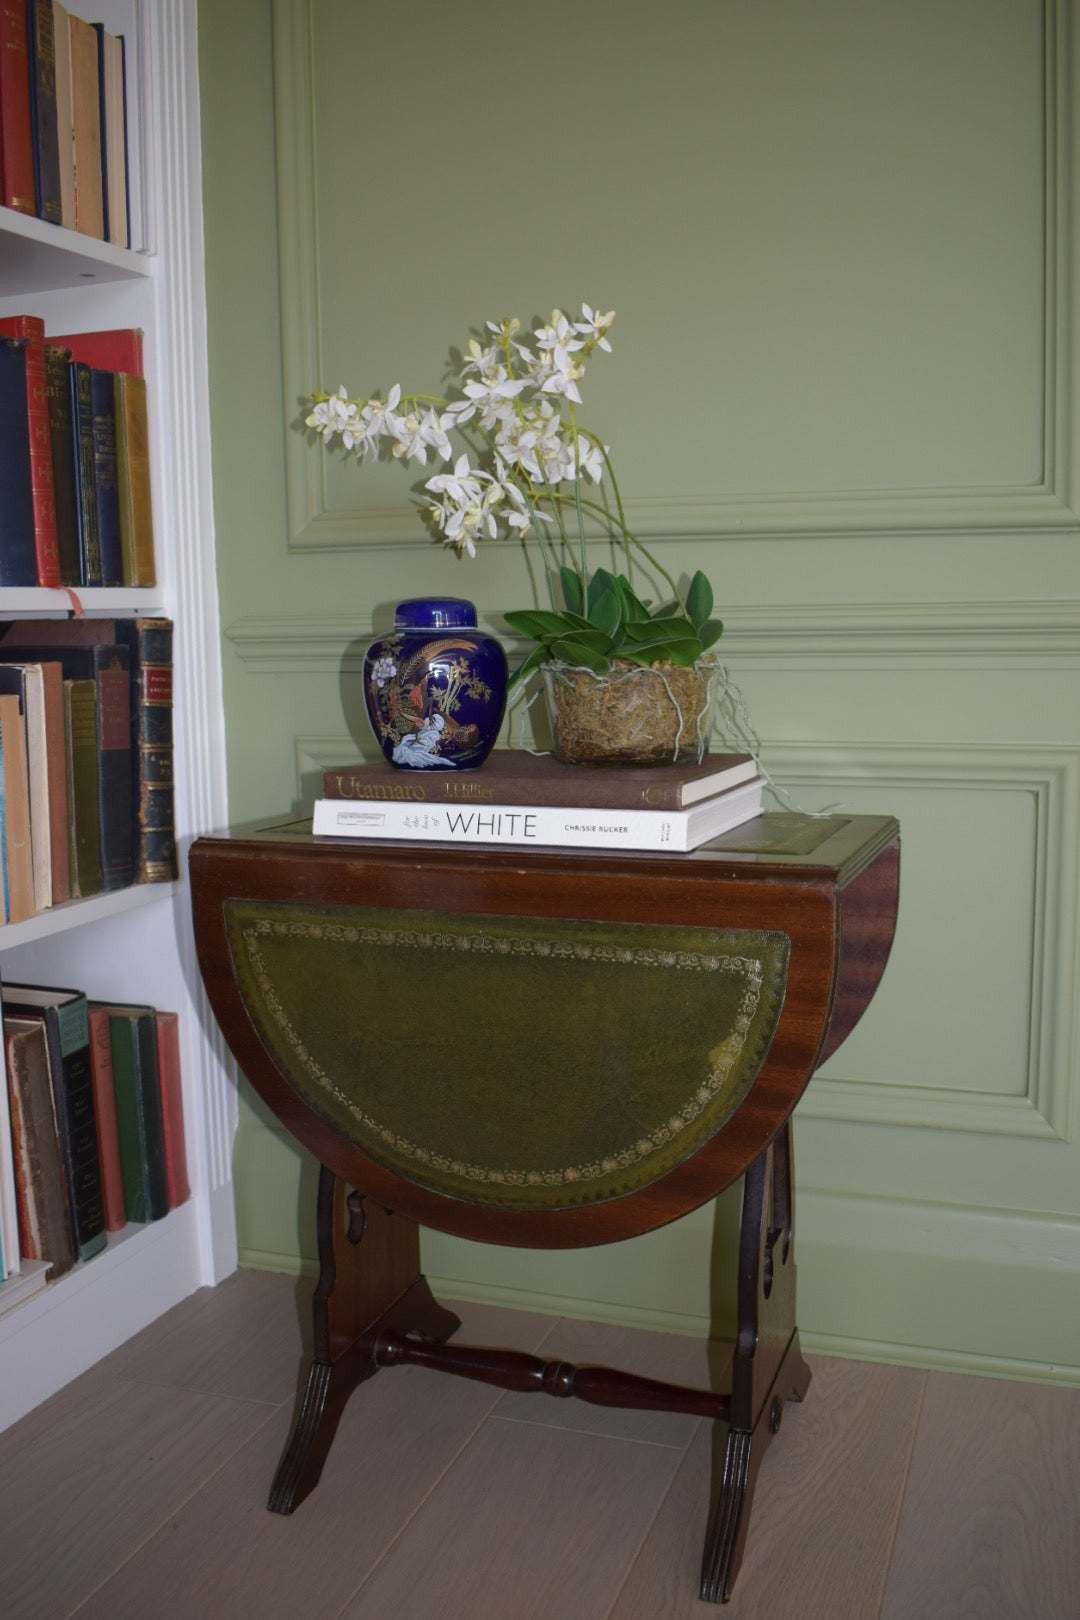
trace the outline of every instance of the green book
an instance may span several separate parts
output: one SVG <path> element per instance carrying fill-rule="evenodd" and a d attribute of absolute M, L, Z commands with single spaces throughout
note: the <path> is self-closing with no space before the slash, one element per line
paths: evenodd
<path fill-rule="evenodd" d="M 153 1007 L 109 1004 L 109 1024 L 117 1127 L 126 1218 L 131 1223 L 157 1220 L 169 1212 L 169 1203 L 160 1084 L 158 1074 L 156 1016 Z"/>
<path fill-rule="evenodd" d="M 63 682 L 70 884 L 72 896 L 82 898 L 102 891 L 96 682 L 92 679 L 67 680 Z"/>

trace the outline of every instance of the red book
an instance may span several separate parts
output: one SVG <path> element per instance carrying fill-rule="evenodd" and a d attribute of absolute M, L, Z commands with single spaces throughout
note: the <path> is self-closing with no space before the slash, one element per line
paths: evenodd
<path fill-rule="evenodd" d="M 36 216 L 35 186 L 30 103 L 30 75 L 26 8 L 22 3 L 6 4 L 0 5 L 0 204 Z"/>
<path fill-rule="evenodd" d="M 70 349 L 72 359 L 98 369 L 141 376 L 143 372 L 143 331 L 139 329 L 110 329 L 57 336 L 49 335 L 48 343 Z"/>
<path fill-rule="evenodd" d="M 61 582 L 57 536 L 44 330 L 44 320 L 34 316 L 22 315 L 0 319 L 0 335 L 27 339 L 26 362 L 27 396 L 37 584 L 43 587 L 60 588 Z"/>
<path fill-rule="evenodd" d="M 178 1013 L 159 1010 L 156 1015 L 159 1084 L 161 1092 L 163 1130 L 169 1205 L 171 1210 L 184 1202 L 191 1196 L 187 1169 L 180 1064 Z"/>
<path fill-rule="evenodd" d="M 92 1003 L 89 1009 L 91 1069 L 103 1198 L 105 1227 L 107 1231 L 119 1231 L 126 1223 L 126 1218 L 116 1113 L 108 1005 Z"/>

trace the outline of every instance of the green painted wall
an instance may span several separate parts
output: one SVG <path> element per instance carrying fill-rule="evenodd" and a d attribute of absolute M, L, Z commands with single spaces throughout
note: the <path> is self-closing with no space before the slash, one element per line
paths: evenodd
<path fill-rule="evenodd" d="M 892 963 L 868 1017 L 811 1087 L 796 1115 L 800 1321 L 807 1341 L 842 1352 L 1080 1378 L 1080 1151 L 1076 1145 L 1080 602 L 1072 148 L 1076 6 L 1024 0 L 675 1 L 601 6 L 550 0 L 543 13 L 485 0 L 463 9 L 417 0 L 408 13 L 342 0 L 236 0 L 199 9 L 215 501 L 233 819 L 308 806 L 323 768 L 370 749 L 357 677 L 358 653 L 401 596 L 432 590 L 472 596 L 489 626 L 526 591 L 521 554 L 509 544 L 463 562 L 427 542 L 409 506 L 410 475 L 325 462 L 296 429 L 311 387 L 438 389 L 448 351 L 487 318 L 597 301 L 618 311 L 612 346 L 585 378 L 586 418 L 612 446 L 633 519 L 676 571 L 704 566 L 718 587 L 728 667 L 745 695 L 774 777 L 808 809 L 832 803 L 899 814 L 904 836 L 901 920 Z M 442 1291 L 691 1330 L 724 1320 L 737 1193 L 665 1231 L 613 1250 L 524 1256 L 426 1235 L 424 1265 Z M 240 1245 L 247 1264 L 291 1268 L 312 1262 L 313 1170 L 248 1096 L 235 1145 Z"/>

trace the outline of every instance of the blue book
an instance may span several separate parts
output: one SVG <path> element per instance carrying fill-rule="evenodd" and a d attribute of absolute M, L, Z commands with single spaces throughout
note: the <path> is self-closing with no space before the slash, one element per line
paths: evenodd
<path fill-rule="evenodd" d="M 79 537 L 81 584 L 85 586 L 100 586 L 102 581 L 97 504 L 95 486 L 95 469 L 91 369 L 88 364 L 71 361 L 68 368 L 71 411 L 74 490 Z"/>
<path fill-rule="evenodd" d="M 0 923 L 6 924 L 9 915 L 8 876 L 6 848 L 6 831 L 3 756 L 0 749 L 0 876 L 2 876 L 2 913 L 0 913 Z"/>
<path fill-rule="evenodd" d="M 25 339 L 0 337 L 0 588 L 11 586 L 36 586 L 37 580 L 26 367 L 27 343 Z"/>
<path fill-rule="evenodd" d="M 113 372 L 97 368 L 90 368 L 94 475 L 101 573 L 101 584 L 106 587 L 123 586 L 123 553 L 120 520 L 114 380 Z"/>

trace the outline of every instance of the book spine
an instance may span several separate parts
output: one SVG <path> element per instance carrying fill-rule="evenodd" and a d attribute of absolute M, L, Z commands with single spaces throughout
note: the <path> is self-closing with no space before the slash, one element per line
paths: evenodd
<path fill-rule="evenodd" d="M 34 154 L 36 211 L 39 218 L 56 225 L 62 224 L 62 210 L 56 88 L 56 59 L 52 0 L 28 0 L 27 8 L 29 60 L 31 92 L 32 144 Z"/>
<path fill-rule="evenodd" d="M 571 809 L 539 805 L 521 806 L 498 805 L 481 807 L 392 804 L 364 805 L 324 799 L 316 802 L 313 825 L 314 834 L 365 839 L 427 840 L 465 845 L 498 844 L 654 851 L 684 851 L 686 847 L 686 823 L 684 814 L 637 810 Z"/>
<path fill-rule="evenodd" d="M 107 1231 L 119 1231 L 126 1223 L 123 1182 L 117 1124 L 109 1013 L 108 1006 L 95 1003 L 90 1005 L 88 1016 L 91 1050 L 91 1066 L 97 1127 L 105 1227 Z"/>
<path fill-rule="evenodd" d="M 85 586 L 101 586 L 102 575 L 96 492 L 91 368 L 84 363 L 72 361 L 69 368 L 74 462 L 74 474 L 79 526 L 80 558 L 80 583 Z"/>
<path fill-rule="evenodd" d="M 156 580 L 150 476 L 149 443 L 146 384 L 142 377 L 116 371 L 114 378 L 120 518 L 124 584 L 131 587 L 154 587 Z"/>
<path fill-rule="evenodd" d="M 57 560 L 61 585 L 77 586 L 81 584 L 79 520 L 75 484 L 75 457 L 72 430 L 72 410 L 69 373 L 70 350 L 48 343 L 45 347 L 46 372 L 57 543 Z"/>
<path fill-rule="evenodd" d="M 22 921 L 34 915 L 35 909 L 25 725 L 18 695 L 0 695 L 0 744 L 4 766 L 5 840 L 8 881 L 8 922 Z"/>
<path fill-rule="evenodd" d="M 57 529 L 51 444 L 50 411 L 43 319 L 24 315 L 0 320 L 0 334 L 26 339 L 26 392 L 35 547 L 36 584 L 48 588 L 58 588 L 61 584 L 57 543 Z"/>
<path fill-rule="evenodd" d="M 142 1222 L 156 1220 L 168 1213 L 168 1190 L 156 1048 L 156 1022 L 153 1010 L 110 1009 L 110 1033 L 118 1132 L 127 1220 Z"/>
<path fill-rule="evenodd" d="M 76 228 L 74 147 L 71 77 L 70 33 L 68 11 L 58 0 L 53 0 L 53 29 L 56 66 L 56 88 L 58 143 L 61 207 L 61 224 L 72 231 Z"/>
<path fill-rule="evenodd" d="M 124 577 L 120 519 L 115 402 L 113 373 L 99 368 L 90 368 L 94 472 L 102 585 L 108 587 L 123 586 Z"/>
<path fill-rule="evenodd" d="M 46 1035 L 41 1020 L 9 1020 L 5 1013 L 4 1025 L 19 1207 L 21 1252 L 28 1259 L 48 1262 L 47 1280 L 51 1281 L 71 1268 L 74 1259 L 54 1107 L 50 1089 Z"/>
<path fill-rule="evenodd" d="M 661 766 L 653 770 L 619 769 L 586 769 L 576 766 L 555 765 L 551 775 L 529 770 L 516 773 L 501 762 L 496 770 L 481 769 L 429 772 L 359 764 L 325 770 L 322 779 L 323 798 L 346 801 L 405 803 L 483 808 L 486 804 L 539 805 L 562 808 L 640 809 L 678 811 L 688 808 L 686 798 L 689 789 L 695 803 L 745 783 L 758 774 L 755 762 L 749 756 L 740 762 L 717 767 L 717 779 L 702 789 L 697 782 L 686 782 L 676 769 Z"/>
<path fill-rule="evenodd" d="M 40 664 L 44 712 L 52 904 L 62 904 L 71 898 L 68 838 L 65 735 L 62 668 L 58 662 L 47 661 Z"/>
<path fill-rule="evenodd" d="M 65 734 L 67 769 L 67 800 L 69 831 L 69 866 L 73 897 L 84 898 L 102 891 L 96 682 L 92 679 L 64 680 Z"/>
<path fill-rule="evenodd" d="M 131 708 L 132 808 L 137 882 L 173 881 L 178 875 L 175 835 L 174 784 L 172 621 L 160 617 L 116 621 L 116 639 L 128 648 L 131 670 Z"/>
<path fill-rule="evenodd" d="M 126 886 L 134 882 L 134 838 L 131 812 L 132 792 L 130 661 L 126 647 L 111 645 L 92 649 L 96 673 L 98 722 L 98 777 L 102 886 L 106 891 Z"/>
<path fill-rule="evenodd" d="M 169 1208 L 177 1208 L 190 1197 L 190 1186 L 187 1167 L 179 1041 L 179 1018 L 176 1012 L 158 1011 L 156 1017 L 158 1068 L 162 1102 L 162 1116 Z"/>
<path fill-rule="evenodd" d="M 73 13 L 69 13 L 69 28 L 72 89 L 72 112 L 75 154 L 76 229 L 101 240 L 105 238 L 102 187 L 103 183 L 100 120 L 101 115 L 98 83 L 97 38 L 91 25 Z"/>
<path fill-rule="evenodd" d="M 0 586 L 31 586 L 37 583 L 36 551 L 27 382 L 27 344 L 24 338 L 0 337 Z"/>
<path fill-rule="evenodd" d="M 107 118 L 107 85 L 105 29 L 103 23 L 94 23 L 90 24 L 96 37 L 99 120 L 99 138 L 102 176 L 102 207 L 104 240 L 109 241 L 115 240 L 110 228 L 110 185 Z"/>
<path fill-rule="evenodd" d="M 61 1144 L 65 1151 L 67 1173 L 69 1177 L 78 1253 L 81 1259 L 88 1259 L 105 1248 L 106 1238 L 90 1054 L 86 997 L 81 996 L 54 1009 L 56 1030 L 55 1049 L 59 1054 L 61 1091 L 56 1100 L 58 1116 L 63 1112 L 67 1129 L 61 1131 Z"/>
<path fill-rule="evenodd" d="M 29 53 L 26 10 L 15 1 L 8 0 L 0 8 L 0 148 L 0 204 L 33 216 L 36 212 L 35 178 L 31 122 Z"/>

